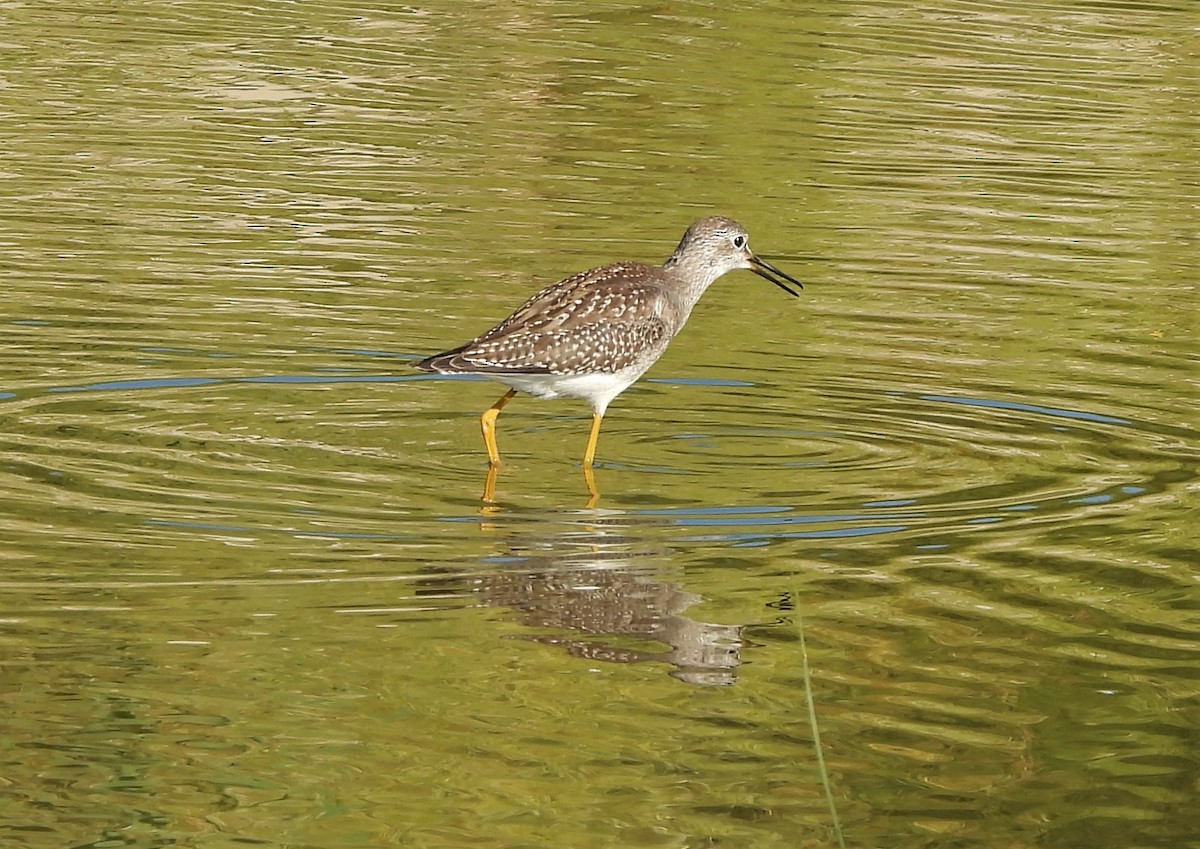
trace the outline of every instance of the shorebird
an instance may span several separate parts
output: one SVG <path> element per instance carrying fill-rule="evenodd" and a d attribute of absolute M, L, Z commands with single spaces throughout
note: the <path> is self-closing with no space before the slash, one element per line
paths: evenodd
<path fill-rule="evenodd" d="M 624 260 L 572 275 L 539 291 L 502 322 L 468 342 L 415 363 L 419 370 L 444 374 L 478 375 L 510 386 L 509 390 L 480 417 L 482 434 L 492 469 L 501 463 L 495 437 L 497 415 L 519 391 L 547 400 L 563 396 L 585 400 L 591 405 L 593 420 L 582 463 L 591 489 L 596 494 L 590 475 L 603 416 L 612 400 L 642 376 L 664 353 L 670 341 L 684 326 L 699 298 L 718 278 L 735 269 L 749 269 L 796 297 L 801 283 L 751 252 L 746 228 L 730 218 L 708 217 L 697 220 L 687 229 L 674 253 L 660 267 Z"/>

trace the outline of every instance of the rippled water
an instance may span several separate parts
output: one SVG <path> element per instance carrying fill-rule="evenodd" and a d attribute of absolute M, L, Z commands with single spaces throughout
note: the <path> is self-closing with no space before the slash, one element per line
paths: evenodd
<path fill-rule="evenodd" d="M 0 735 L 0 843 L 22 846 L 328 846 L 1192 846 L 1197 838 L 1200 435 L 1196 266 L 1198 40 L 1191 4 L 897 4 L 609 6 L 454 4 L 401 8 L 191 2 L 87 8 L 48 3 L 7 8 L 0 77 L 3 279 L 0 677 L 9 721 Z M 609 259 L 664 259 L 691 218 L 713 212 L 745 222 L 756 250 L 806 283 L 799 300 L 739 272 L 713 286 L 663 360 L 609 409 L 599 447 L 595 506 L 578 467 L 590 420 L 584 405 L 517 398 L 502 415 L 495 504 L 480 503 L 487 468 L 476 417 L 503 391 L 495 384 L 420 375 L 411 362 L 481 332 L 544 283 Z"/>

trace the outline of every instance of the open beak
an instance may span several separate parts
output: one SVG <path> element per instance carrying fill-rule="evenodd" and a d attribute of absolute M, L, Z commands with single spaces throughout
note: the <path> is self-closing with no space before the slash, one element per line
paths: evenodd
<path fill-rule="evenodd" d="M 773 283 L 793 296 L 799 296 L 799 292 L 786 285 L 790 283 L 802 290 L 804 286 L 795 279 L 756 256 L 750 256 L 749 261 L 753 272 Z"/>

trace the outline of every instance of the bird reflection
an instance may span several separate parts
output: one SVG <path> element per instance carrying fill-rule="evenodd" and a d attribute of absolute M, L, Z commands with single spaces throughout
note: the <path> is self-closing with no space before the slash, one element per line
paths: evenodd
<path fill-rule="evenodd" d="M 496 498 L 496 486 L 498 478 L 499 466 L 495 464 L 490 464 L 487 470 L 481 498 L 482 507 L 480 511 L 487 515 L 493 515 L 500 511 Z M 592 466 L 586 465 L 582 467 L 584 481 L 588 494 L 588 498 L 584 505 L 585 509 L 595 508 L 600 499 L 601 494 L 597 486 Z"/>
<path fill-rule="evenodd" d="M 529 634 L 525 639 L 562 648 L 572 656 L 602 662 L 625 663 L 663 662 L 672 665 L 671 675 L 683 681 L 708 686 L 735 684 L 742 645 L 741 626 L 702 622 L 683 614 L 703 598 L 659 577 L 668 551 L 645 547 L 645 539 L 626 536 L 621 529 L 649 523 L 647 519 L 606 511 L 604 516 L 556 515 L 549 521 L 502 521 L 508 517 L 491 513 L 483 527 L 491 533 L 504 535 L 503 549 L 490 559 L 488 571 L 470 577 L 469 591 L 481 604 L 518 611 L 520 622 L 545 633 Z M 425 581 L 421 592 L 440 593 L 449 589 L 444 581 Z M 461 592 L 463 577 L 447 578 Z"/>

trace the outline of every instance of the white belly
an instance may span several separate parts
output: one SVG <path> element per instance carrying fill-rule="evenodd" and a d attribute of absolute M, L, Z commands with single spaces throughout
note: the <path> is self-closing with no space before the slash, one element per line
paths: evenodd
<path fill-rule="evenodd" d="M 563 397 L 577 398 L 587 401 L 597 413 L 603 414 L 609 403 L 639 378 L 649 366 L 639 365 L 618 372 L 609 374 L 595 373 L 572 375 L 538 374 L 534 375 L 506 374 L 501 375 L 485 374 L 481 376 L 506 384 L 515 389 L 543 399 Z"/>

